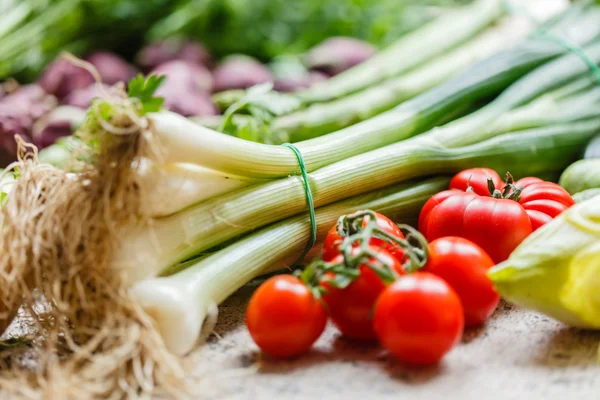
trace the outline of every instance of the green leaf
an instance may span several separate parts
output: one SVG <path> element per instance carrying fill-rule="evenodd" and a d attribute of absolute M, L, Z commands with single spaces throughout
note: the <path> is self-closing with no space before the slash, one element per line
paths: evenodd
<path fill-rule="evenodd" d="M 141 114 L 143 115 L 150 112 L 156 112 L 160 110 L 164 102 L 164 98 L 156 97 L 154 95 L 156 91 L 167 77 L 163 76 L 151 75 L 145 79 L 143 75 L 140 74 L 128 82 L 128 96 L 131 98 L 137 98 L 141 103 Z"/>

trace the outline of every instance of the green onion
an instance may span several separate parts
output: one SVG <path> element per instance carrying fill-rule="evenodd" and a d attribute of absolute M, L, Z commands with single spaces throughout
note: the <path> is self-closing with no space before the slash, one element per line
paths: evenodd
<path fill-rule="evenodd" d="M 255 277 L 270 271 L 284 268 L 298 256 L 305 246 L 310 234 L 310 225 L 307 217 L 301 216 L 286 220 L 257 232 L 214 254 L 191 263 L 187 269 L 170 277 L 147 280 L 137 283 L 133 290 L 146 312 L 154 318 L 169 349 L 179 354 L 184 354 L 191 350 L 196 342 L 204 320 L 212 305 L 220 303 L 245 283 Z M 430 196 L 446 188 L 449 182 L 449 178 L 433 178 L 420 183 L 397 185 L 346 200 L 318 209 L 316 213 L 318 232 L 318 238 L 322 241 L 328 229 L 334 225 L 339 216 L 361 209 L 373 209 L 399 221 L 413 220 L 417 217 L 420 209 Z"/>
<path fill-rule="evenodd" d="M 477 0 L 473 4 L 466 6 L 462 9 L 451 11 L 429 23 L 422 28 L 405 36 L 394 44 L 367 61 L 329 80 L 297 94 L 305 103 L 322 102 L 338 98 L 376 84 L 385 79 L 396 76 L 469 39 L 497 19 L 505 12 L 502 0 Z"/>
<path fill-rule="evenodd" d="M 432 88 L 450 78 L 476 62 L 484 59 L 513 44 L 530 32 L 533 26 L 521 17 L 507 17 L 496 26 L 491 27 L 463 45 L 430 61 L 418 68 L 396 78 L 389 79 L 348 96 L 332 101 L 312 105 L 307 108 L 275 119 L 270 127 L 273 132 L 271 139 L 283 142 L 295 142 L 312 138 L 349 126 L 377 115 Z"/>
<path fill-rule="evenodd" d="M 297 143 L 309 171 L 406 139 L 433 127 L 450 114 L 488 96 L 493 95 L 536 67 L 565 52 L 564 47 L 540 38 L 526 40 L 521 44 L 477 64 L 463 73 L 389 111 L 363 122 L 322 137 Z M 298 168 L 295 156 L 289 149 L 279 146 L 253 143 L 206 129 L 180 116 L 165 112 L 153 114 L 150 118 L 165 150 L 165 162 L 193 163 L 230 174 L 258 178 L 276 178 L 296 173 Z M 557 27 L 559 33 L 564 27 L 569 27 L 570 40 L 583 45 L 597 38 L 600 33 L 600 9 L 594 8 L 575 16 L 571 15 L 561 20 Z M 531 83 L 527 82 L 503 97 L 502 102 L 497 102 L 493 112 L 495 117 L 552 87 L 552 83 L 530 78 Z M 584 72 L 587 67 L 574 55 L 569 55 L 565 63 L 573 66 L 573 75 L 562 69 L 550 78 L 558 85 Z M 597 53 L 597 47 L 585 51 Z"/>
<path fill-rule="evenodd" d="M 455 173 L 465 168 L 488 166 L 504 173 L 509 168 L 517 177 L 547 171 L 559 171 L 573 161 L 589 139 L 600 130 L 600 117 L 591 120 L 522 131 L 500 136 L 474 145 L 452 149 L 440 146 L 439 142 L 419 138 L 342 162 L 312 173 L 309 178 L 313 192 L 315 206 L 319 207 L 350 196 L 364 193 L 412 178 L 442 173 Z M 209 200 L 171 216 L 154 220 L 150 227 L 134 227 L 122 235 L 123 245 L 122 250 L 116 254 L 113 262 L 116 267 L 130 271 L 134 280 L 155 276 L 170 266 L 252 230 L 302 212 L 306 209 L 303 184 L 299 177 L 292 177 L 275 182 L 251 187 Z"/>

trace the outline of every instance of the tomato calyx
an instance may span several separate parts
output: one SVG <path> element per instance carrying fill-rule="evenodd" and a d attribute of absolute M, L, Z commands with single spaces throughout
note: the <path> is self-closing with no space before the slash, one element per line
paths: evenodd
<path fill-rule="evenodd" d="M 488 190 L 491 197 L 498 199 L 506 199 L 515 201 L 519 202 L 522 189 L 515 186 L 515 182 L 513 176 L 507 171 L 505 184 L 501 191 L 497 189 L 492 179 L 490 178 L 487 179 Z"/>
<path fill-rule="evenodd" d="M 344 289 L 360 276 L 360 267 L 365 266 L 377 274 L 383 282 L 387 284 L 395 281 L 399 276 L 387 258 L 381 256 L 377 248 L 371 244 L 373 238 L 398 246 L 403 252 L 402 269 L 407 272 L 413 272 L 424 267 L 428 257 L 428 244 L 425 238 L 415 229 L 407 225 L 401 224 L 397 225 L 404 236 L 404 239 L 388 232 L 378 226 L 376 212 L 369 210 L 364 210 L 347 215 L 341 216 L 338 220 L 336 228 L 343 240 L 339 247 L 339 252 L 343 256 L 331 261 L 315 260 L 302 271 L 297 273 L 299 277 L 311 290 L 316 298 L 320 298 L 326 293 L 326 289 L 322 283 L 326 281 L 329 286 L 340 289 Z"/>

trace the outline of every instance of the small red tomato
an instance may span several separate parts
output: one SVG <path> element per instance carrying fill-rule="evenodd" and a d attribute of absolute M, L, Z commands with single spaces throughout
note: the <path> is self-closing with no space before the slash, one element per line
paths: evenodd
<path fill-rule="evenodd" d="M 429 365 L 437 362 L 458 343 L 462 335 L 464 327 L 464 318 L 460 299 L 453 289 L 441 278 L 426 272 L 417 272 L 402 277 L 388 287 L 381 295 L 376 304 L 374 319 L 374 329 L 382 345 L 395 356 L 406 363 L 417 365 Z"/>
<path fill-rule="evenodd" d="M 326 281 L 322 284 L 328 292 L 322 296 L 326 304 L 332 321 L 344 336 L 356 339 L 368 340 L 376 338 L 372 324 L 373 308 L 377 299 L 386 286 L 384 282 L 372 269 L 365 265 L 359 265 L 360 275 L 349 285 L 341 290 L 330 285 Z M 372 248 L 386 264 L 391 266 L 396 273 L 401 275 L 405 272 L 398 260 L 383 249 Z M 341 263 L 345 260 L 342 255 L 338 255 L 332 262 Z M 381 261 L 377 259 L 371 259 L 370 262 L 375 265 L 380 265 Z M 326 278 L 330 279 L 334 276 L 330 273 Z"/>
<path fill-rule="evenodd" d="M 323 261 L 331 261 L 340 253 L 339 248 L 344 238 L 337 230 L 337 226 L 333 226 L 328 233 L 325 239 L 323 247 Z M 399 238 L 404 238 L 403 234 L 395 223 L 380 213 L 375 213 L 377 226 L 384 231 Z M 369 244 L 376 247 L 384 249 L 401 262 L 403 261 L 404 254 L 400 246 L 385 241 L 377 238 L 372 238 Z M 363 223 L 363 227 L 367 225 L 369 221 L 369 217 L 365 216 Z"/>
<path fill-rule="evenodd" d="M 533 232 L 534 231 L 570 207 L 575 204 L 570 194 L 562 187 L 555 183 L 542 181 L 541 179 L 532 177 L 519 180 L 515 183 L 515 187 L 522 189 L 519 199 L 519 203 L 523 206 L 530 218 Z"/>
<path fill-rule="evenodd" d="M 438 193 L 429 200 L 422 209 L 419 219 L 419 230 L 425 237 L 429 241 L 448 236 L 457 236 L 465 238 L 479 245 L 492 259 L 496 263 L 506 260 L 510 254 L 532 231 L 530 219 L 524 208 L 517 201 L 480 196 L 474 193 L 450 190 Z"/>
<path fill-rule="evenodd" d="M 453 288 L 460 298 L 464 312 L 466 326 L 474 326 L 482 324 L 490 317 L 496 308 L 500 298 L 494 288 L 493 284 L 487 275 L 488 269 L 492 267 L 494 263 L 487 253 L 473 242 L 459 237 L 444 237 L 433 241 L 429 245 L 429 257 L 424 270 L 442 278 Z"/>
<path fill-rule="evenodd" d="M 481 196 L 489 196 L 490 194 L 488 187 L 488 179 L 491 178 L 496 189 L 501 190 L 503 186 L 503 182 L 500 176 L 493 170 L 486 168 L 473 168 L 471 169 L 463 170 L 454 176 L 451 181 L 449 188 L 464 191 L 471 187 L 473 192 Z"/>
<path fill-rule="evenodd" d="M 309 350 L 325 329 L 327 314 L 322 303 L 314 298 L 310 290 L 297 278 L 290 275 L 280 275 L 271 278 L 264 282 L 255 292 L 249 302 L 246 314 L 246 323 L 250 334 L 255 343 L 265 352 L 276 357 L 293 357 Z"/>

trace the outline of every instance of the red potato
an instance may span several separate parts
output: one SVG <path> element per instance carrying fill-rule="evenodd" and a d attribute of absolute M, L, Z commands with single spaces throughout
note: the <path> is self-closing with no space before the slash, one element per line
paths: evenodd
<path fill-rule="evenodd" d="M 209 71 L 205 67 L 187 62 L 175 60 L 165 63 L 156 68 L 152 73 L 166 76 L 165 81 L 157 91 L 156 95 L 165 98 L 164 104 L 167 109 L 185 116 L 206 116 L 215 115 L 219 112 L 212 102 L 209 93 L 212 86 L 212 77 Z"/>
<path fill-rule="evenodd" d="M 75 90 L 85 88 L 95 82 L 93 76 L 86 69 L 76 66 L 68 60 L 62 58 L 58 58 L 47 66 L 38 82 L 41 87 L 48 93 L 62 99 Z"/>
<path fill-rule="evenodd" d="M 274 81 L 271 71 L 267 67 L 256 60 L 250 57 L 242 55 L 233 55 L 224 59 L 222 63 L 213 71 L 214 85 L 213 92 L 218 92 L 226 90 L 239 89 L 246 89 L 255 85 Z"/>
<path fill-rule="evenodd" d="M 185 61 L 175 60 L 161 64 L 151 72 L 153 74 L 166 76 L 165 81 L 157 92 L 157 96 L 162 96 L 161 92 L 167 92 L 172 88 L 176 88 L 181 91 L 185 90 L 206 92 L 210 92 L 213 86 L 213 79 L 209 70 L 203 66 Z"/>
<path fill-rule="evenodd" d="M 14 137 L 17 134 L 27 141 L 31 141 L 31 137 L 33 126 L 35 121 L 48 113 L 57 106 L 57 101 L 55 97 L 47 94 L 40 86 L 33 84 L 19 87 L 16 91 L 3 97 L 0 101 L 0 144 L 2 164 L 5 165 L 15 160 L 17 147 Z"/>
<path fill-rule="evenodd" d="M 110 86 L 103 84 L 93 83 L 85 88 L 75 90 L 65 97 L 62 103 L 68 105 L 76 107 L 87 110 L 90 106 L 94 98 L 98 98 L 105 97 L 110 91 Z"/>
<path fill-rule="evenodd" d="M 329 75 L 336 75 L 356 65 L 365 61 L 371 57 L 376 53 L 376 48 L 368 43 L 354 38 L 346 37 L 331 37 L 313 48 L 305 55 L 305 62 L 308 68 L 318 70 L 324 72 Z"/>
<path fill-rule="evenodd" d="M 189 40 L 182 40 L 178 38 L 171 38 L 159 41 L 146 45 L 138 54 L 136 58 L 137 62 L 146 72 L 154 69 L 160 65 L 167 62 L 176 60 L 185 61 L 190 63 L 207 67 L 212 64 L 212 58 L 208 50 L 200 42 Z"/>
<path fill-rule="evenodd" d="M 102 83 L 109 85 L 113 85 L 119 82 L 127 82 L 137 74 L 137 70 L 122 58 L 113 53 L 102 51 L 92 53 L 84 59 L 91 63 L 97 70 L 101 78 Z"/>
<path fill-rule="evenodd" d="M 285 92 L 292 92 L 298 90 L 307 88 L 318 82 L 320 82 L 328 79 L 327 75 L 321 72 L 317 71 L 311 71 L 306 75 L 296 78 L 280 79 L 276 80 L 274 84 L 274 89 L 278 91 Z"/>

